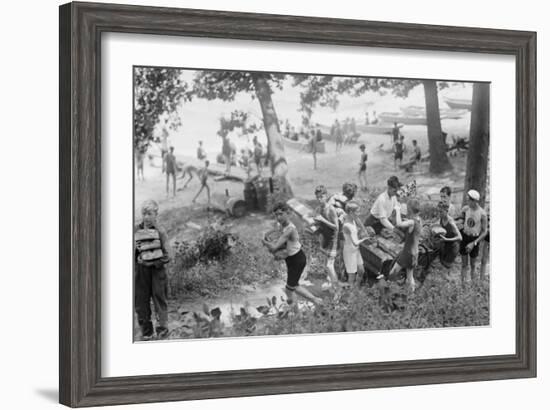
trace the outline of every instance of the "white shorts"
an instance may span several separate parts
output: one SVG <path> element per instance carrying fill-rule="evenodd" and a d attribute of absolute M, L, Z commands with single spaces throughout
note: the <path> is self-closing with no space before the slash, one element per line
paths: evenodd
<path fill-rule="evenodd" d="M 363 260 L 359 249 L 355 249 L 349 248 L 344 247 L 343 252 L 343 256 L 345 268 L 347 273 L 357 273 L 358 269 L 358 266 L 363 266 Z"/>

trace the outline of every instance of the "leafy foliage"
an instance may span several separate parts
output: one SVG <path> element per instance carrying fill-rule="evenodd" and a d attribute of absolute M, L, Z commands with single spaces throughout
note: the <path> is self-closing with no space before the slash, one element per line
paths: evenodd
<path fill-rule="evenodd" d="M 183 100 L 189 100 L 190 96 L 187 85 L 180 77 L 180 70 L 167 68 L 139 67 L 134 70 L 134 143 L 136 148 L 142 149 L 147 147 L 154 137 L 153 132 L 161 117 L 167 115 L 169 119 L 167 122 L 173 130 L 181 125 L 181 119 L 175 114 L 178 104 Z"/>
<path fill-rule="evenodd" d="M 224 117 L 220 117 L 220 128 L 217 133 L 220 136 L 226 136 L 230 132 L 236 129 L 241 129 L 244 135 L 258 132 L 260 130 L 263 128 L 261 124 L 260 125 L 250 120 L 250 114 L 244 111 L 240 110 L 233 110 L 228 118 Z"/>
<path fill-rule="evenodd" d="M 258 73 L 242 71 L 199 71 L 195 77 L 193 82 L 193 86 L 190 92 L 191 95 L 209 100 L 218 99 L 225 101 L 233 101 L 239 92 L 249 93 L 253 99 L 255 97 L 254 76 L 262 76 L 267 78 L 271 86 L 282 90 L 283 82 L 286 76 L 285 74 L 280 74 Z"/>

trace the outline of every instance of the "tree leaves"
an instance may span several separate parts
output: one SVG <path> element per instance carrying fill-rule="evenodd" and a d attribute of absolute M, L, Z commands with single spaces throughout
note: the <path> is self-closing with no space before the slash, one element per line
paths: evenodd
<path fill-rule="evenodd" d="M 153 132 L 161 117 L 167 116 L 167 126 L 174 129 L 181 125 L 181 119 L 175 114 L 178 104 L 183 100 L 190 100 L 191 96 L 188 92 L 188 84 L 181 79 L 181 70 L 168 68 L 139 67 L 134 69 L 134 145 L 136 149 L 144 150 L 154 139 Z"/>

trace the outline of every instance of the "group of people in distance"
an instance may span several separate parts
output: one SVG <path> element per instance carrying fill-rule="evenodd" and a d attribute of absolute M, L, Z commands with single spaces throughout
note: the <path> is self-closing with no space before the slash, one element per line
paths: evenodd
<path fill-rule="evenodd" d="M 410 156 L 407 161 L 406 165 L 404 166 L 403 163 L 404 154 L 408 151 L 404 141 L 405 137 L 400 130 L 401 127 L 395 122 L 391 132 L 392 138 L 392 149 L 394 156 L 394 169 L 396 170 L 400 167 L 405 167 L 406 170 L 410 171 L 414 165 L 418 163 L 422 158 L 422 153 L 417 141 L 418 140 L 412 140 L 412 151 Z"/>
<path fill-rule="evenodd" d="M 355 118 L 351 118 L 347 117 L 342 124 L 336 119 L 331 127 L 330 134 L 331 138 L 335 141 L 336 145 L 336 151 L 338 151 L 342 148 L 343 144 L 351 142 L 353 137 L 358 135 L 356 128 L 356 123 Z"/>
<path fill-rule="evenodd" d="M 364 272 L 364 264 L 360 250 L 360 244 L 380 234 L 383 229 L 398 231 L 403 240 L 403 246 L 387 276 L 378 272 L 377 280 L 394 278 L 404 270 L 406 274 L 406 285 L 411 292 L 415 290 L 414 270 L 418 265 L 419 245 L 423 223 L 421 216 L 421 203 L 415 196 L 405 197 L 403 193 L 403 185 L 395 175 L 387 180 L 386 190 L 376 198 L 365 221 L 361 222 L 357 212 L 361 206 L 354 199 L 358 187 L 353 183 L 344 183 L 342 193 L 330 195 L 323 185 L 315 187 L 314 195 L 319 203 L 314 220 L 318 228 L 320 250 L 323 256 L 327 279 L 323 287 L 355 286 L 360 283 Z M 461 280 L 462 284 L 485 277 L 488 257 L 489 232 L 487 214 L 480 204 L 480 193 L 472 189 L 467 192 L 468 202 L 458 213 L 451 202 L 452 190 L 446 186 L 440 190 L 440 200 L 437 205 L 439 220 L 432 227 L 433 233 L 439 240 L 439 258 L 448 279 L 451 267 L 459 253 L 462 258 Z M 273 210 L 281 231 L 281 235 L 275 242 L 264 238 L 263 242 L 270 251 L 286 262 L 288 272 L 285 290 L 290 304 L 294 299 L 295 293 L 314 303 L 321 303 L 319 299 L 298 284 L 307 264 L 307 258 L 301 245 L 297 228 L 290 220 L 289 209 L 285 203 L 278 203 Z M 341 283 L 334 263 L 340 251 L 344 262 L 347 283 Z M 481 268 L 477 276 L 476 271 L 477 258 L 483 245 Z"/>

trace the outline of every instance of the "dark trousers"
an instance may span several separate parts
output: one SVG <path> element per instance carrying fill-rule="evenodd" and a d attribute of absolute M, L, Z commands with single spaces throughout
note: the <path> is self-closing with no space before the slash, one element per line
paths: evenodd
<path fill-rule="evenodd" d="M 158 324 L 158 328 L 167 328 L 167 278 L 165 268 L 150 267 L 136 264 L 135 287 L 135 309 L 137 314 L 138 320 L 143 336 L 151 336 L 153 333 L 153 326 L 151 320 L 151 298 L 154 306 Z"/>
<path fill-rule="evenodd" d="M 382 230 L 384 227 L 382 223 L 381 223 L 379 219 L 370 214 L 369 215 L 365 221 L 364 224 L 365 227 L 369 227 L 373 228 L 376 234 L 380 234 Z"/>

